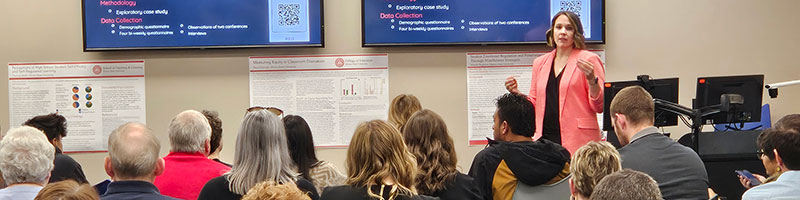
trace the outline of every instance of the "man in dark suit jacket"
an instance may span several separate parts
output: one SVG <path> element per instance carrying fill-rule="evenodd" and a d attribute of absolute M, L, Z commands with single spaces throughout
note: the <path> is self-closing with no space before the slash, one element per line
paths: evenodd
<path fill-rule="evenodd" d="M 114 130 L 109 137 L 108 144 L 108 148 L 109 156 L 105 158 L 105 170 L 114 182 L 109 184 L 106 193 L 101 196 L 102 200 L 146 199 L 161 200 L 174 200 L 175 198 L 161 195 L 159 191 L 153 183 L 156 176 L 164 172 L 164 160 L 159 158 L 160 142 L 145 125 L 137 123 L 127 123 Z"/>
<path fill-rule="evenodd" d="M 640 86 L 632 86 L 623 89 L 615 96 L 610 106 L 610 112 L 615 131 L 623 147 L 618 150 L 622 158 L 622 167 L 644 172 L 654 178 L 658 184 L 664 198 L 669 200 L 676 199 L 708 199 L 708 189 L 709 185 L 707 173 L 703 163 L 694 151 L 676 142 L 660 133 L 654 125 L 654 105 L 652 96 Z"/>

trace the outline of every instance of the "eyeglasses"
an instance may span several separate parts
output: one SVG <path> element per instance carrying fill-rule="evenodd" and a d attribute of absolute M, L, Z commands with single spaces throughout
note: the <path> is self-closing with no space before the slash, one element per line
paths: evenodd
<path fill-rule="evenodd" d="M 758 157 L 760 157 L 764 155 L 764 153 L 763 149 L 760 149 L 756 152 Z"/>
<path fill-rule="evenodd" d="M 247 113 L 255 111 L 264 110 L 266 110 L 280 117 L 283 117 L 283 110 L 280 109 L 275 107 L 274 107 L 254 106 L 247 109 Z"/>

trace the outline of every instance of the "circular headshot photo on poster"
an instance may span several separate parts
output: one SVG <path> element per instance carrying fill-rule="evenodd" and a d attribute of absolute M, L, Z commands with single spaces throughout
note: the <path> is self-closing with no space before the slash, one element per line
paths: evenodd
<path fill-rule="evenodd" d="M 93 96 L 92 98 L 92 94 L 86 94 L 85 98 L 87 99 L 85 100 L 92 100 Z"/>
<path fill-rule="evenodd" d="M 79 87 L 75 86 L 72 88 L 72 92 L 74 93 L 78 93 L 80 91 Z"/>
<path fill-rule="evenodd" d="M 93 105 L 94 104 L 90 101 L 88 101 L 85 103 L 87 108 L 91 108 Z"/>
<path fill-rule="evenodd" d="M 88 86 L 85 88 L 85 92 L 90 93 L 92 92 L 92 87 L 90 86 Z"/>
<path fill-rule="evenodd" d="M 80 98 L 78 94 L 73 94 L 72 99 L 76 101 L 80 99 L 78 98 Z"/>
<path fill-rule="evenodd" d="M 73 105 L 74 108 L 79 108 L 80 107 L 80 103 L 78 102 L 74 102 Z"/>

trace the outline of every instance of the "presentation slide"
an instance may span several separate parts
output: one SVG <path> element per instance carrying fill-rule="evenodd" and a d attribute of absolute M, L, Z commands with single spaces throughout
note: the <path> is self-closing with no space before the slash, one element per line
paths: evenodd
<path fill-rule="evenodd" d="M 84 26 L 84 45 L 87 50 L 170 48 L 242 47 L 263 46 L 322 46 L 322 31 L 321 0 L 231 0 L 227 1 L 209 0 L 175 1 L 153 0 L 83 0 Z"/>
<path fill-rule="evenodd" d="M 588 42 L 603 42 L 604 0 L 497 0 L 493 1 L 479 0 L 363 0 L 363 42 L 365 46 L 376 45 L 414 45 L 475 43 L 480 44 L 505 43 L 546 43 L 545 34 L 549 28 L 553 15 L 560 11 L 572 11 L 579 15 L 585 31 L 584 35 Z"/>

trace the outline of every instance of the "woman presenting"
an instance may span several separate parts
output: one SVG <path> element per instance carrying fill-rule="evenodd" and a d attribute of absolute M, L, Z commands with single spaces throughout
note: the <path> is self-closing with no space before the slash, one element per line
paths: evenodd
<path fill-rule="evenodd" d="M 585 50 L 586 47 L 583 28 L 579 18 L 574 12 L 561 11 L 554 16 L 551 27 L 546 33 L 548 45 L 556 49 L 534 60 L 531 85 L 528 97 L 535 107 L 536 125 L 535 139 L 543 138 L 562 145 L 571 153 L 590 141 L 597 141 L 601 139 L 601 134 L 596 116 L 603 111 L 603 91 L 601 87 L 605 79 L 603 65 L 598 55 Z M 506 89 L 512 93 L 520 93 L 516 79 L 510 76 L 505 83 Z"/>

